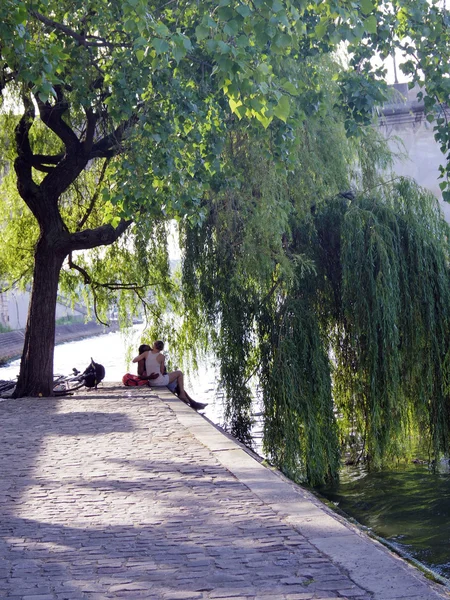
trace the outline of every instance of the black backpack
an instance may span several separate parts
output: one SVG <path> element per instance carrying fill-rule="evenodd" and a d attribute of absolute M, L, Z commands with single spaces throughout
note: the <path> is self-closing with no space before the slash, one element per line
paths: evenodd
<path fill-rule="evenodd" d="M 91 362 L 89 366 L 85 370 L 83 373 L 84 378 L 85 386 L 89 388 L 93 388 L 97 389 L 97 385 L 104 379 L 105 375 L 105 370 L 104 366 L 98 363 L 94 362 L 93 358 L 91 358 Z"/>

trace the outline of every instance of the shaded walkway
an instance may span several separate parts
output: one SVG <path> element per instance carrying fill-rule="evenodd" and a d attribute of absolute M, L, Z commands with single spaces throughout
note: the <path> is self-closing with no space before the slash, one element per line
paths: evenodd
<path fill-rule="evenodd" d="M 308 494 L 267 470 L 205 420 L 165 391 L 158 397 L 147 390 L 107 386 L 100 390 L 65 399 L 11 400 L 0 404 L 1 433 L 0 442 L 0 598 L 27 600 L 63 600 L 125 598 L 176 600 L 204 599 L 327 600 L 342 598 L 357 600 L 406 598 L 417 600 L 436 600 L 445 596 L 410 567 L 321 508 Z"/>

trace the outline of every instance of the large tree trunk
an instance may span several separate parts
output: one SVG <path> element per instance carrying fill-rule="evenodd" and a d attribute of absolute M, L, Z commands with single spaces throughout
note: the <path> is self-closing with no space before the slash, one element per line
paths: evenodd
<path fill-rule="evenodd" d="M 33 397 L 53 395 L 53 362 L 55 339 L 55 318 L 59 275 L 66 253 L 56 252 L 53 244 L 49 244 L 46 238 L 42 236 L 36 247 L 33 285 L 29 309 L 19 377 L 15 392 L 14 397 L 32 396 Z"/>

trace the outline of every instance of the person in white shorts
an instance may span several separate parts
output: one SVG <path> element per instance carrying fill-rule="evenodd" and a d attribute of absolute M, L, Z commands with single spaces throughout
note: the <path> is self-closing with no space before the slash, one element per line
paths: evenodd
<path fill-rule="evenodd" d="M 184 376 L 182 371 L 178 370 L 167 373 L 165 367 L 165 357 L 162 353 L 165 343 L 159 340 L 154 342 L 153 347 L 140 353 L 138 356 L 133 359 L 133 363 L 145 361 L 145 367 L 146 377 L 151 381 L 151 385 L 157 387 L 171 386 L 175 383 L 178 390 L 178 397 L 196 410 L 204 409 L 207 405 L 195 401 L 187 394 L 184 388 Z"/>

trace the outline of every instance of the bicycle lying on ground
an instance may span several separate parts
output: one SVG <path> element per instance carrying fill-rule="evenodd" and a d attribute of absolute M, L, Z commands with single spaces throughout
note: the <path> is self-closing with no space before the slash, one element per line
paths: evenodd
<path fill-rule="evenodd" d="M 6 397 L 10 395 L 9 393 L 13 390 L 16 384 L 16 381 L 6 380 L 1 380 L 0 383 L 0 398 L 4 397 L 4 393 Z"/>
<path fill-rule="evenodd" d="M 72 375 L 65 376 L 63 375 L 58 375 L 54 376 L 53 391 L 54 395 L 66 395 L 85 386 L 85 376 L 78 369 L 74 368 L 72 370 Z"/>
<path fill-rule="evenodd" d="M 78 369 L 72 368 L 73 374 L 69 376 L 56 376 L 53 389 L 54 395 L 67 395 L 84 386 L 84 387 L 97 389 L 97 385 L 105 378 L 105 370 L 104 366 L 95 362 L 91 357 L 91 362 L 82 374 Z"/>
<path fill-rule="evenodd" d="M 76 368 L 72 368 L 72 374 L 67 376 L 63 375 L 54 375 L 53 395 L 56 396 L 70 395 L 75 391 L 83 387 L 93 389 L 97 389 L 97 385 L 105 378 L 105 369 L 102 364 L 96 363 L 91 357 L 91 362 L 87 368 L 82 373 Z M 0 381 L 0 397 L 10 397 L 16 384 L 13 379 L 8 381 Z"/>

